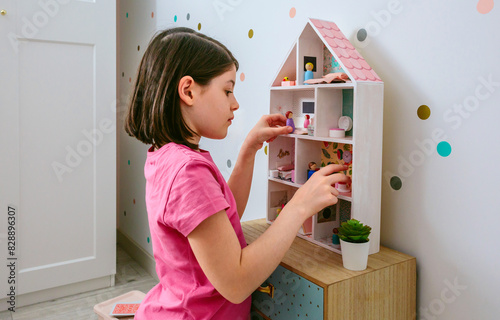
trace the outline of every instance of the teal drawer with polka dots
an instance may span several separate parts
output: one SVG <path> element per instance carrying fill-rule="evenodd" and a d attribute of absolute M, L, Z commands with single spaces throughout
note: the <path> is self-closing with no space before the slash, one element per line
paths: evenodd
<path fill-rule="evenodd" d="M 274 286 L 274 296 L 273 298 L 267 293 L 256 291 L 252 294 L 252 305 L 269 318 L 273 320 L 312 319 L 316 320 L 323 319 L 324 313 L 324 292 L 323 288 L 287 269 L 280 265 L 277 268 L 262 286 L 264 287 L 270 285 Z"/>

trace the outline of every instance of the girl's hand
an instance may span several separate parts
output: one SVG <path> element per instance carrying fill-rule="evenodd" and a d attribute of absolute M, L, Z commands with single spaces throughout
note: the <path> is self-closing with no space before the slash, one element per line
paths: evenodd
<path fill-rule="evenodd" d="M 342 173 L 332 173 L 346 170 L 349 166 L 339 165 L 328 165 L 315 172 L 304 185 L 300 187 L 289 202 L 285 207 L 289 207 L 294 211 L 298 212 L 302 219 L 306 219 L 315 214 L 324 208 L 336 204 L 338 201 L 339 191 L 333 186 L 338 182 L 349 182 L 351 179 Z"/>
<path fill-rule="evenodd" d="M 283 134 L 287 134 L 292 132 L 292 128 L 290 126 L 286 126 L 286 119 L 284 115 L 278 114 L 274 114 L 270 115 L 264 115 L 257 123 L 254 127 L 249 133 L 246 139 L 249 147 L 255 150 L 262 148 L 264 142 L 269 142 L 273 141 L 276 137 Z"/>

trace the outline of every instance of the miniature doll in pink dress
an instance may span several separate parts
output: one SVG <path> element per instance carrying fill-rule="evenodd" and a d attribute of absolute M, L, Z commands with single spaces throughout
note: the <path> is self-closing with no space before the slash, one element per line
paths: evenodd
<path fill-rule="evenodd" d="M 307 129 L 310 124 L 310 117 L 309 115 L 305 115 L 304 128 Z"/>
<path fill-rule="evenodd" d="M 286 120 L 286 126 L 288 126 L 292 127 L 292 134 L 295 130 L 295 127 L 293 118 L 293 112 L 291 111 L 287 111 L 285 115 L 287 119 Z"/>

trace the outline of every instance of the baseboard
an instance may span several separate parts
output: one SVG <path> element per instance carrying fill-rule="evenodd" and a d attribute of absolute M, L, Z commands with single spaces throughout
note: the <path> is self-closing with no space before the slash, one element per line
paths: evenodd
<path fill-rule="evenodd" d="M 150 253 L 143 249 L 140 245 L 123 233 L 117 228 L 117 241 L 119 246 L 123 249 L 141 266 L 156 280 L 159 281 L 155 268 L 156 266 L 154 258 Z"/>
<path fill-rule="evenodd" d="M 100 289 L 110 287 L 114 285 L 114 275 L 106 276 L 81 282 L 48 289 L 38 291 L 30 293 L 23 294 L 16 296 L 15 309 L 22 307 L 65 297 L 86 292 Z M 0 300 L 0 312 L 7 310 L 10 306 L 7 302 L 7 298 Z"/>

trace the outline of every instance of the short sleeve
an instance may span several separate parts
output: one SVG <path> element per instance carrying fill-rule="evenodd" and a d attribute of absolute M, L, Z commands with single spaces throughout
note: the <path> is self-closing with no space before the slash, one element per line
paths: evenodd
<path fill-rule="evenodd" d="M 178 231 L 186 237 L 204 220 L 214 214 L 229 207 L 222 190 L 223 190 L 217 179 L 217 175 L 214 168 L 207 163 L 200 161 L 190 161 L 179 170 L 173 181 L 168 199 L 166 205 L 164 215 L 164 223 Z"/>

